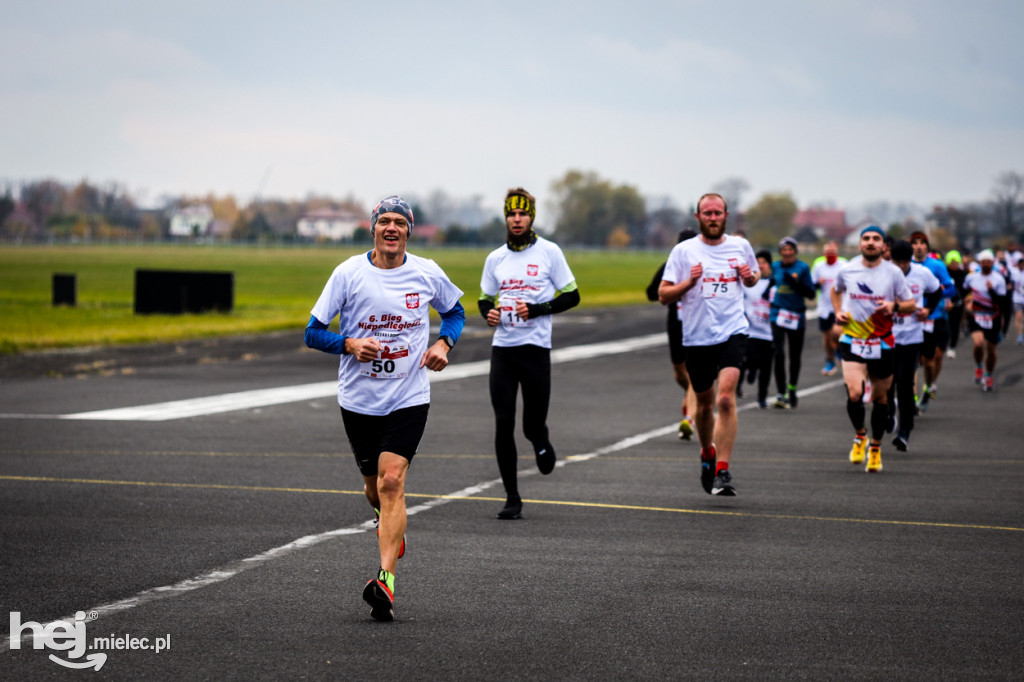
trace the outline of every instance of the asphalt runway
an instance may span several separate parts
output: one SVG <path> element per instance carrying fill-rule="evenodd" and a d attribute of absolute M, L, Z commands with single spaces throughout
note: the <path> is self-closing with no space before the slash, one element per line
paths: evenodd
<path fill-rule="evenodd" d="M 537 474 L 530 446 L 519 437 L 523 521 L 496 521 L 504 499 L 494 460 L 486 370 L 490 334 L 474 314 L 442 380 L 434 383 L 429 424 L 408 478 L 409 550 L 399 564 L 395 623 L 372 622 L 359 595 L 377 567 L 376 541 L 334 397 L 317 391 L 336 374 L 336 358 L 302 348 L 301 332 L 143 348 L 35 354 L 0 362 L 0 613 L 16 614 L 24 636 L 0 640 L 0 676 L 8 680 L 87 676 L 102 679 L 679 679 L 692 678 L 891 679 L 1021 679 L 1024 662 L 1024 431 L 1021 418 L 1024 349 L 1004 341 L 992 395 L 975 387 L 968 344 L 945 367 L 934 406 L 919 419 L 907 455 L 883 442 L 884 472 L 871 476 L 846 460 L 852 434 L 838 377 L 821 377 L 819 336 L 808 332 L 798 410 L 756 410 L 748 386 L 732 467 L 738 497 L 710 497 L 699 487 L 698 446 L 675 436 L 681 392 L 674 384 L 664 341 L 664 311 L 655 306 L 565 313 L 556 320 L 553 400 L 549 424 L 561 463 L 550 477 Z M 161 406 L 154 421 L 154 411 L 103 411 L 269 389 L 300 398 L 215 412 L 212 400 Z M 29 621 L 50 626 L 66 648 L 34 648 Z M 68 671 L 57 661 L 92 665 L 105 653 L 101 669 Z"/>

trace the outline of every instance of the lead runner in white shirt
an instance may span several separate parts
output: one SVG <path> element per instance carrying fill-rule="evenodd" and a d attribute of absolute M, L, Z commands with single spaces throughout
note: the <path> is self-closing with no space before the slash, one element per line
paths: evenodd
<path fill-rule="evenodd" d="M 371 230 L 374 240 L 374 250 L 351 257 L 335 269 L 312 310 L 305 338 L 307 346 L 340 355 L 338 399 L 350 444 L 364 480 L 364 491 L 370 504 L 379 511 L 378 534 L 380 565 L 376 576 L 365 585 L 362 598 L 371 605 L 371 618 L 392 621 L 397 559 L 404 553 L 407 518 L 404 488 L 407 471 L 425 427 L 430 394 L 426 370 L 441 371 L 448 365 L 448 351 L 457 341 L 465 319 L 459 299 L 462 294 L 435 262 L 405 252 L 413 224 L 412 208 L 398 196 L 391 196 L 380 202 L 371 214 Z M 441 337 L 429 345 L 429 307 L 442 314 Z M 331 332 L 327 327 L 338 316 L 340 333 Z"/>
<path fill-rule="evenodd" d="M 727 203 L 719 194 L 706 194 L 698 200 L 696 214 L 701 236 L 677 244 L 670 253 L 659 291 L 659 299 L 662 305 L 682 301 L 683 342 L 687 349 L 687 367 L 698 401 L 696 425 L 701 447 L 701 482 L 706 492 L 719 495 L 735 495 L 729 465 L 738 426 L 735 394 L 746 343 L 748 328 L 741 285 L 752 288 L 760 279 L 757 261 L 749 242 L 744 238 L 725 234 L 728 216 Z M 717 378 L 718 384 L 717 399 L 714 386 Z"/>

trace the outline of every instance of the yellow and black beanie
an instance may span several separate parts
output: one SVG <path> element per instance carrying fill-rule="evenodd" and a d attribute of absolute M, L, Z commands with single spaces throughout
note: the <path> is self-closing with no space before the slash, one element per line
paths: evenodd
<path fill-rule="evenodd" d="M 504 205 L 504 213 L 506 218 L 512 210 L 523 210 L 531 217 L 531 221 L 535 219 L 536 207 L 536 203 L 535 199 L 531 194 L 521 187 L 508 189 Z"/>

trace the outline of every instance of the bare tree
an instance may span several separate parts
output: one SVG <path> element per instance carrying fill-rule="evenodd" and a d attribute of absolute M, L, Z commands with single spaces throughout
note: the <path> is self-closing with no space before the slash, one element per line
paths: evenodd
<path fill-rule="evenodd" d="M 1014 171 L 1006 171 L 997 177 L 993 188 L 994 204 L 994 211 L 1000 231 L 1004 234 L 1009 235 L 1015 234 L 1017 230 L 1016 219 L 1016 209 L 1024 197 L 1024 176 Z"/>
<path fill-rule="evenodd" d="M 745 179 L 738 177 L 730 177 L 716 183 L 712 186 L 711 191 L 720 195 L 725 198 L 730 212 L 738 214 L 740 210 L 743 195 L 751 189 L 750 185 Z"/>

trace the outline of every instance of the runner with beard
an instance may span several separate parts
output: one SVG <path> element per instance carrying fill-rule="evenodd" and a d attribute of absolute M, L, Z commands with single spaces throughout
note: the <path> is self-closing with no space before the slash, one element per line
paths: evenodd
<path fill-rule="evenodd" d="M 848 396 L 847 410 L 855 435 L 849 457 L 852 464 L 863 464 L 867 452 L 866 472 L 873 473 L 882 471 L 880 443 L 886 429 L 888 417 L 888 391 L 892 381 L 895 357 L 895 342 L 892 331 L 894 314 L 914 312 L 915 303 L 902 271 L 882 257 L 885 246 L 885 236 L 880 227 L 872 225 L 862 229 L 859 245 L 861 257 L 850 262 L 836 276 L 831 295 L 837 321 L 844 328 L 839 343 L 843 374 Z M 870 445 L 865 425 L 864 386 L 869 380 L 871 384 L 872 415 Z"/>
<path fill-rule="evenodd" d="M 717 194 L 706 194 L 698 200 L 696 214 L 701 236 L 677 244 L 670 253 L 659 290 L 659 299 L 665 306 L 680 301 L 687 369 L 697 398 L 696 426 L 701 448 L 701 484 L 709 494 L 730 496 L 736 494 L 729 467 L 737 429 L 736 389 L 745 352 L 749 325 L 745 315 L 743 293 L 739 286 L 753 287 L 760 279 L 757 261 L 749 242 L 744 238 L 726 234 L 728 211 L 725 199 Z"/>

